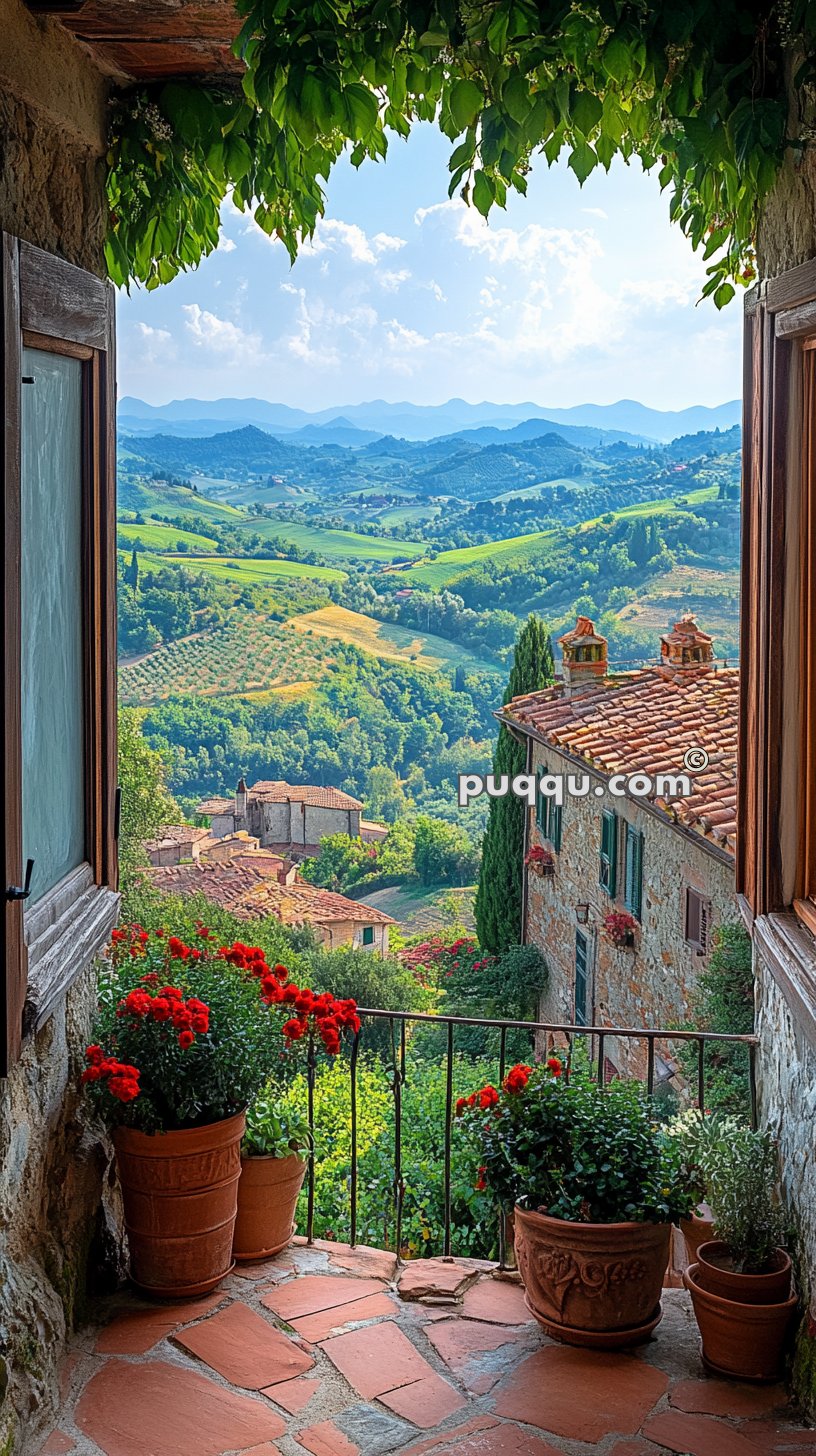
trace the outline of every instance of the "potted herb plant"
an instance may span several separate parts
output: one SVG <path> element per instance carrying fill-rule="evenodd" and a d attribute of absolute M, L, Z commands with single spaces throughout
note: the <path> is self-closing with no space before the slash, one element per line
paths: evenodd
<path fill-rule="evenodd" d="M 687 1108 L 670 1122 L 670 1131 L 679 1141 L 683 1170 L 688 1186 L 696 1190 L 697 1202 L 687 1218 L 680 1218 L 680 1228 L 683 1234 L 689 1263 L 696 1262 L 700 1245 L 715 1238 L 715 1226 L 712 1212 L 707 1200 L 709 1170 L 715 1159 L 741 1130 L 742 1124 L 734 1117 L 717 1113 L 707 1114 L 695 1108 Z"/>
<path fill-rule="evenodd" d="M 263 1086 L 283 1044 L 296 1042 L 310 1033 L 331 1055 L 339 1051 L 341 1031 L 360 1027 L 353 1001 L 337 1002 L 329 995 L 317 997 L 290 982 L 284 965 L 269 966 L 262 950 L 239 942 L 220 948 L 203 926 L 193 946 L 160 929 L 151 934 L 137 925 L 114 930 L 110 974 L 103 987 L 95 1043 L 87 1048 L 83 1084 L 112 1131 L 123 1198 L 132 1279 L 141 1289 L 160 1297 L 198 1295 L 215 1287 L 232 1268 L 232 1246 L 246 1108 Z"/>
<path fill-rule="evenodd" d="M 289 1105 L 286 1096 L 268 1084 L 249 1107 L 241 1153 L 241 1175 L 238 1187 L 238 1205 L 233 1244 L 233 1256 L 240 1262 L 251 1262 L 271 1257 L 287 1246 L 294 1232 L 296 1207 L 311 1152 L 311 1138 L 307 1120 L 299 1110 Z"/>
<path fill-rule="evenodd" d="M 511 1069 L 500 1089 L 488 1086 L 457 1104 L 458 1116 L 467 1119 L 479 1165 L 480 1184 L 490 1188 L 505 1214 L 513 1210 L 516 1258 L 531 1312 L 552 1336 L 571 1344 L 610 1349 L 633 1345 L 646 1338 L 661 1318 L 660 1296 L 669 1254 L 672 1221 L 689 1211 L 693 1196 L 682 1183 L 678 1142 L 656 1122 L 652 1103 L 638 1084 L 620 1080 L 603 1089 L 588 1073 L 574 1074 L 567 1083 L 558 1057 L 534 1069 L 522 1065 Z"/>
<path fill-rule="evenodd" d="M 776 1191 L 776 1152 L 770 1134 L 741 1128 L 716 1150 L 707 1165 L 707 1189 L 718 1238 L 699 1245 L 697 1260 L 684 1274 L 701 1332 L 704 1362 L 715 1373 L 756 1380 L 775 1380 L 779 1376 L 784 1348 L 798 1302 L 792 1287 L 791 1260 L 783 1246 L 786 1236 L 785 1216 Z"/>

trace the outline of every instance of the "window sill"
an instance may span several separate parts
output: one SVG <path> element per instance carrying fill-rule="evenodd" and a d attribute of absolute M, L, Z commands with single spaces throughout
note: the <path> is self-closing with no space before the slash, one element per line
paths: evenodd
<path fill-rule="evenodd" d="M 107 943 L 119 911 L 120 897 L 113 889 L 95 884 L 90 864 L 83 864 L 73 871 L 25 915 L 25 936 L 28 958 L 27 992 L 23 1020 L 24 1036 L 37 1034 L 78 977 Z"/>
<path fill-rule="evenodd" d="M 816 1049 L 816 940 L 794 914 L 770 914 L 755 919 L 753 927 L 754 943 L 782 993 L 796 1022 L 811 1045 Z"/>

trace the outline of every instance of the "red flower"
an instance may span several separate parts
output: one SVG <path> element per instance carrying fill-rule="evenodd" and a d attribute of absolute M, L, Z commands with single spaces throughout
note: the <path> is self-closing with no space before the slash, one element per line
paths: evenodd
<path fill-rule="evenodd" d="M 186 1029 L 181 1031 L 178 1037 L 179 1046 L 183 1049 L 187 1049 L 192 1046 L 195 1040 L 195 1036 L 192 1030 Z"/>
<path fill-rule="evenodd" d="M 506 1092 L 516 1094 L 522 1092 L 526 1087 L 532 1070 L 530 1066 L 525 1064 L 517 1064 L 509 1070 L 502 1084 Z"/>
<path fill-rule="evenodd" d="M 199 1013 L 192 1017 L 192 1030 L 197 1034 L 206 1034 L 209 1029 L 209 1018 L 207 1014 Z"/>
<path fill-rule="evenodd" d="M 495 1087 L 491 1085 L 486 1085 L 478 1095 L 479 1104 L 482 1109 L 486 1110 L 496 1105 L 499 1101 L 499 1094 Z"/>
<path fill-rule="evenodd" d="M 488 1185 L 486 1176 L 487 1170 L 486 1165 L 481 1165 L 478 1169 L 478 1176 L 474 1186 L 477 1191 L 484 1191 Z"/>
<path fill-rule="evenodd" d="M 559 1078 L 562 1074 L 563 1064 L 559 1058 L 554 1055 L 547 1060 L 546 1065 L 554 1078 Z"/>
<path fill-rule="evenodd" d="M 297 1019 L 293 1018 L 285 1023 L 282 1028 L 282 1032 L 283 1036 L 290 1040 L 295 1041 L 301 1039 L 305 1033 L 307 1029 L 306 1025 Z"/>
<path fill-rule="evenodd" d="M 151 1009 L 151 1014 L 154 1020 L 158 1022 L 163 1022 L 169 1020 L 171 1015 L 171 1004 L 168 998 L 160 996 L 154 999 Z"/>

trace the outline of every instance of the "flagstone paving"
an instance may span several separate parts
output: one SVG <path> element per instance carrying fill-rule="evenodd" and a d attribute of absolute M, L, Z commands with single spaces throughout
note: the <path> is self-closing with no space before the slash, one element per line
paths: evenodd
<path fill-rule="evenodd" d="M 706 1377 L 700 1363 L 698 1334 L 687 1296 L 682 1290 L 664 1290 L 664 1318 L 650 1343 L 631 1353 L 607 1354 L 576 1350 L 551 1341 L 528 1314 L 518 1282 L 477 1261 L 427 1260 L 399 1269 L 392 1254 L 322 1242 L 308 1248 L 300 1241 L 276 1259 L 237 1270 L 214 1296 L 192 1302 L 153 1306 L 126 1291 L 99 1306 L 99 1324 L 80 1333 L 63 1364 L 61 1421 L 33 1449 L 37 1456 L 385 1456 L 664 1456 L 816 1456 L 816 1431 L 797 1418 L 783 1388 L 742 1385 Z"/>

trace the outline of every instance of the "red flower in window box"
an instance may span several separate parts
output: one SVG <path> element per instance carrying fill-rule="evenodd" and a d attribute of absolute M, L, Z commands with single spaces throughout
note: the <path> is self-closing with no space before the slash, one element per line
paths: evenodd
<path fill-rule="evenodd" d="M 555 858 L 552 852 L 539 845 L 535 845 L 528 851 L 524 861 L 526 868 L 540 877 L 554 876 L 556 865 Z"/>
<path fill-rule="evenodd" d="M 608 940 L 618 948 L 633 948 L 635 944 L 635 933 L 637 929 L 637 922 L 633 916 L 625 911 L 613 911 L 605 916 L 603 922 L 603 930 Z"/>

